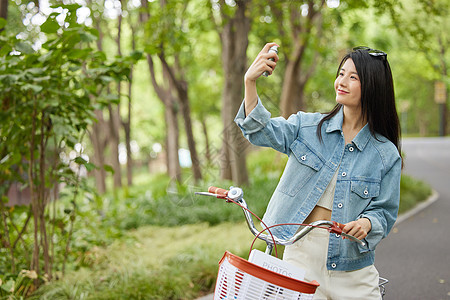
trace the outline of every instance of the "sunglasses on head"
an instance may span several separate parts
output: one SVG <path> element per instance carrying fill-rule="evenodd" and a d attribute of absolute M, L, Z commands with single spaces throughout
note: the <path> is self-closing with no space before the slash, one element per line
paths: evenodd
<path fill-rule="evenodd" d="M 369 55 L 376 57 L 381 57 L 385 59 L 386 59 L 387 55 L 386 53 L 380 50 L 373 49 L 365 46 L 358 46 L 360 47 L 355 47 L 354 46 L 353 51 L 360 50 L 368 51 Z"/>

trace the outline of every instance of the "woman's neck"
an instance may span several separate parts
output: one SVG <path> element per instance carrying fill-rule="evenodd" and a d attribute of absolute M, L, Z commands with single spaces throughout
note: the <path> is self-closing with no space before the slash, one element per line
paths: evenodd
<path fill-rule="evenodd" d="M 346 144 L 350 143 L 358 133 L 365 125 L 367 122 L 366 118 L 364 118 L 361 112 L 361 108 L 356 109 L 352 109 L 348 107 L 344 106 L 344 116 L 343 120 L 342 129 L 344 136 Z"/>

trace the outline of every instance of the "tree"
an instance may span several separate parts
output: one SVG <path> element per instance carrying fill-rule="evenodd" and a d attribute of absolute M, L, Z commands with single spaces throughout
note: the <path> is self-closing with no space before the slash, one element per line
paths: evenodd
<path fill-rule="evenodd" d="M 244 76 L 247 64 L 247 57 L 246 53 L 248 45 L 248 38 L 251 25 L 251 20 L 249 16 L 250 0 L 233 1 L 231 5 L 224 1 L 220 1 L 215 5 L 211 5 L 211 15 L 220 38 L 222 49 L 222 65 L 224 73 L 224 86 L 222 96 L 222 119 L 223 123 L 222 142 L 221 169 L 221 177 L 224 179 L 230 179 L 238 185 L 240 185 L 248 183 L 248 174 L 246 164 L 246 157 L 245 150 L 248 145 L 233 120 L 242 100 L 243 91 L 242 89 Z"/>
<path fill-rule="evenodd" d="M 167 70 L 166 69 L 162 77 L 166 79 L 162 84 L 158 82 L 154 61 L 151 54 L 147 52 L 146 57 L 151 77 L 151 82 L 155 91 L 165 108 L 166 139 L 166 163 L 169 176 L 176 181 L 181 182 L 181 169 L 178 156 L 179 142 L 179 132 L 177 116 L 178 116 L 178 108 L 176 100 L 173 95 L 171 87 L 167 81 L 168 75 L 166 74 Z M 140 23 L 144 26 L 149 21 L 150 15 L 148 7 L 148 2 L 144 0 L 141 1 L 142 9 L 140 15 Z"/>
<path fill-rule="evenodd" d="M 93 98 L 99 97 L 98 88 L 111 80 L 123 80 L 127 78 L 130 60 L 116 60 L 108 64 L 104 63 L 104 54 L 88 47 L 96 38 L 96 31 L 76 23 L 76 11 L 79 5 L 65 5 L 60 6 L 67 11 L 65 22 L 68 29 L 60 25 L 56 19 L 57 13 L 52 13 L 39 29 L 49 37 L 37 53 L 28 42 L 17 39 L 16 35 L 3 37 L 0 47 L 0 67 L 3 71 L 0 79 L 1 99 L 0 131 L 3 140 L 0 146 L 0 183 L 1 247 L 9 251 L 11 262 L 11 272 L 16 273 L 16 267 L 28 269 L 36 272 L 35 287 L 43 282 L 44 278 L 51 279 L 54 271 L 64 269 L 65 264 L 70 247 L 71 236 L 76 213 L 77 194 L 82 189 L 87 189 L 82 180 L 80 173 L 92 171 L 95 167 L 83 154 L 67 160 L 59 160 L 65 150 L 77 148 L 95 117 Z M 8 200 L 7 193 L 10 186 L 18 182 L 29 189 L 31 201 L 30 214 L 21 228 L 14 221 L 14 211 L 5 207 Z M 73 208 L 67 211 L 68 217 L 65 221 L 56 220 L 56 215 L 50 215 L 46 205 L 58 199 L 58 191 L 62 182 L 73 192 Z M 54 241 L 53 234 L 58 223 L 67 234 L 64 241 L 67 246 L 56 254 L 53 249 Z M 31 256 L 19 255 L 23 251 L 18 244 L 24 249 L 28 248 L 25 237 L 30 218 L 34 226 L 31 240 L 33 241 Z"/>
<path fill-rule="evenodd" d="M 193 61 L 182 57 L 185 56 L 190 57 L 190 51 L 183 51 L 182 49 L 188 47 L 188 41 L 184 33 L 189 25 L 186 19 L 186 8 L 190 3 L 186 1 L 160 1 L 159 8 L 155 6 L 159 4 L 155 2 L 152 16 L 147 12 L 145 19 L 148 32 L 146 36 L 147 43 L 145 44 L 152 76 L 152 82 L 159 97 L 166 107 L 166 111 L 175 108 L 180 111 L 184 121 L 184 127 L 186 134 L 188 146 L 191 156 L 193 177 L 197 181 L 202 178 L 199 160 L 193 133 L 188 88 L 188 82 L 185 75 L 187 66 L 185 62 L 191 63 Z M 156 82 L 155 73 L 152 55 L 158 57 L 167 87 L 164 92 L 161 85 Z M 180 175 L 173 172 L 169 172 L 171 177 L 180 181 Z M 178 152 L 178 141 L 172 143 L 173 150 L 169 150 L 175 154 L 175 149 L 174 144 Z M 168 143 L 171 139 L 170 134 L 174 135 L 168 126 Z M 169 170 L 175 159 L 175 155 L 173 155 L 173 159 L 169 159 Z M 147 4 L 145 1 L 141 3 L 147 10 Z M 172 18 L 175 11 L 179 18 Z"/>
<path fill-rule="evenodd" d="M 444 90 L 444 102 L 439 104 L 440 108 L 440 135 L 447 135 L 448 101 L 449 81 L 448 77 L 449 59 L 448 49 L 449 45 L 449 33 L 447 29 L 450 25 L 450 22 L 448 17 L 449 9 L 448 1 L 433 1 L 433 2 L 421 0 L 412 3 L 403 1 L 398 2 L 395 6 L 388 1 L 380 1 L 383 5 L 379 7 L 379 12 L 387 11 L 390 15 L 392 21 L 400 36 L 406 38 L 406 44 L 412 49 L 420 51 L 425 57 L 429 64 L 436 74 L 435 80 L 443 82 Z"/>
<path fill-rule="evenodd" d="M 322 35 L 322 11 L 326 8 L 324 0 L 318 1 L 311 1 L 298 2 L 271 1 L 269 5 L 273 14 L 273 19 L 277 26 L 282 45 L 280 50 L 284 53 L 285 65 L 285 70 L 280 105 L 282 116 L 286 118 L 301 109 L 305 109 L 304 92 L 306 84 L 317 66 L 318 54 L 317 50 L 314 51 L 313 59 L 308 62 L 307 55 L 307 50 L 320 40 Z"/>

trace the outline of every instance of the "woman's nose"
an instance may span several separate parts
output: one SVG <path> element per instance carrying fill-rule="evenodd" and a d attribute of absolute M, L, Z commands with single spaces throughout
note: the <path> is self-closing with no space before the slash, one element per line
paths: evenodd
<path fill-rule="evenodd" d="M 347 81 L 345 77 L 343 77 L 339 79 L 338 84 L 339 86 L 343 86 L 343 87 L 347 86 Z"/>

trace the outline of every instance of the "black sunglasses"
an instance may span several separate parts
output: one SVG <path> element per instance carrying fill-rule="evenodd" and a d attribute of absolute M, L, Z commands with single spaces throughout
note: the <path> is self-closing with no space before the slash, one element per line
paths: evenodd
<path fill-rule="evenodd" d="M 368 52 L 371 56 L 378 57 L 383 57 L 381 58 L 386 59 L 387 55 L 386 53 L 380 50 L 373 49 L 365 46 L 358 46 L 360 47 L 355 47 L 354 46 L 353 51 L 359 50 L 363 50 Z"/>

